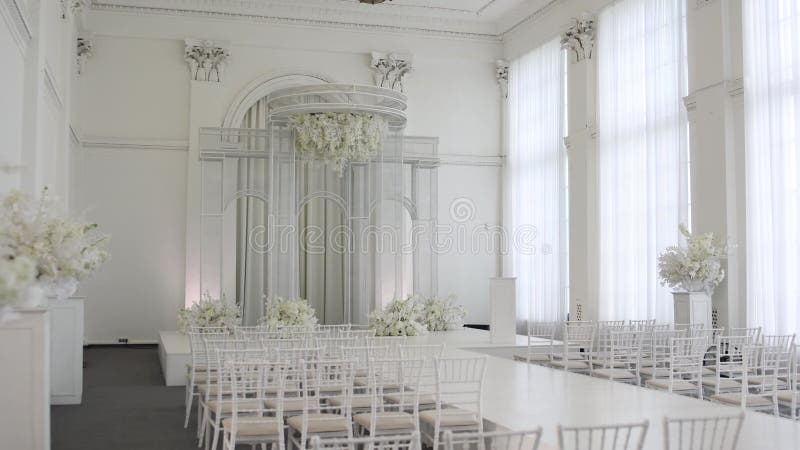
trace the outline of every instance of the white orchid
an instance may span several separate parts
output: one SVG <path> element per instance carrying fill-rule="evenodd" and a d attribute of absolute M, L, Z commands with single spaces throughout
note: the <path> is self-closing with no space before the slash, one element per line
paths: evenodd
<path fill-rule="evenodd" d="M 184 334 L 188 332 L 191 327 L 221 327 L 226 328 L 231 333 L 241 321 L 241 313 L 238 306 L 233 302 L 226 301 L 224 294 L 220 299 L 214 299 L 207 291 L 203 293 L 200 301 L 187 308 L 182 308 L 178 313 L 178 328 Z"/>
<path fill-rule="evenodd" d="M 374 329 L 377 336 L 415 336 L 427 333 L 427 328 L 421 321 L 421 315 L 423 310 L 423 306 L 416 296 L 410 296 L 405 299 L 394 299 L 383 311 L 375 311 L 370 314 L 369 323 L 370 328 Z"/>
<path fill-rule="evenodd" d="M 455 296 L 451 295 L 440 299 L 435 296 L 429 298 L 425 301 L 422 313 L 422 321 L 426 326 L 428 331 L 446 331 L 463 327 L 466 312 L 462 306 L 454 304 Z"/>
<path fill-rule="evenodd" d="M 713 233 L 695 234 L 689 232 L 685 225 L 680 224 L 680 232 L 685 237 L 688 247 L 670 246 L 658 257 L 659 275 L 661 284 L 676 289 L 691 291 L 702 288 L 710 293 L 724 279 L 725 273 L 720 262 L 725 252 L 725 246 L 716 239 Z"/>
<path fill-rule="evenodd" d="M 264 297 L 264 316 L 261 322 L 269 330 L 273 331 L 282 326 L 304 326 L 312 329 L 317 322 L 315 314 L 315 310 L 308 304 L 307 300 L 300 298 L 288 299 L 278 296 L 271 298 Z"/>
<path fill-rule="evenodd" d="M 322 160 L 329 164 L 342 176 L 346 165 L 351 162 L 361 162 L 368 161 L 379 149 L 384 135 L 389 127 L 386 120 L 380 117 L 364 113 L 345 113 L 325 112 L 293 115 L 289 117 L 289 123 L 295 134 L 296 152 L 305 158 Z"/>

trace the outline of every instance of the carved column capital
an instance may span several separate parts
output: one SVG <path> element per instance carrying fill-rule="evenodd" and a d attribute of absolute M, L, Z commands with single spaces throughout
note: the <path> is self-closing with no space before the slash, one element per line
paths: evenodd
<path fill-rule="evenodd" d="M 571 22 L 563 32 L 561 39 L 562 48 L 570 50 L 574 52 L 576 56 L 576 61 L 580 61 L 584 59 L 591 59 L 595 40 L 595 22 L 594 18 L 588 15 L 584 15 L 579 19 L 574 17 Z"/>
<path fill-rule="evenodd" d="M 377 52 L 372 52 L 371 68 L 375 71 L 375 84 L 380 87 L 389 88 L 400 92 L 405 93 L 404 86 L 405 77 L 413 70 L 413 59 L 412 55 L 408 54 Z"/>
<path fill-rule="evenodd" d="M 93 41 L 87 36 L 79 36 L 77 39 L 76 57 L 77 59 L 77 74 L 79 75 L 84 72 L 86 62 L 88 58 L 92 56 Z"/>
<path fill-rule="evenodd" d="M 508 61 L 504 60 L 496 60 L 496 80 L 500 88 L 502 97 L 505 100 L 508 96 L 508 87 L 509 65 Z"/>
<path fill-rule="evenodd" d="M 228 42 L 206 40 L 190 39 L 186 39 L 184 58 L 189 66 L 191 79 L 195 81 L 219 82 L 230 55 Z"/>
<path fill-rule="evenodd" d="M 88 5 L 90 0 L 60 0 L 60 10 L 62 19 L 66 20 L 68 16 L 69 11 L 73 16 L 80 15 L 83 11 Z"/>

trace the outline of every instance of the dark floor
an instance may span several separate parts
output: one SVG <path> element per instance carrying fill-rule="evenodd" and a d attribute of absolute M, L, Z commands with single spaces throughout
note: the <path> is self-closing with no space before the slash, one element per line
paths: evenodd
<path fill-rule="evenodd" d="M 84 353 L 85 366 L 84 375 L 83 404 L 76 406 L 53 406 L 51 410 L 52 416 L 52 450 L 98 450 L 102 449 L 131 450 L 197 450 L 197 441 L 194 436 L 196 419 L 193 414 L 189 429 L 183 429 L 184 413 L 184 387 L 164 387 L 156 346 L 127 347 L 101 347 L 87 348 Z"/>

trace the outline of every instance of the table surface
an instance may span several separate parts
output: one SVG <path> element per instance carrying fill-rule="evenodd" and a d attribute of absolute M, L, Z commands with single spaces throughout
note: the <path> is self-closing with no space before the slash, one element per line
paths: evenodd
<path fill-rule="evenodd" d="M 646 418 L 651 422 L 643 449 L 663 450 L 662 427 L 663 417 L 691 417 L 733 415 L 739 413 L 739 408 L 714 404 L 707 401 L 563 371 L 489 355 L 483 397 L 484 418 L 511 430 L 532 429 L 542 425 L 544 432 L 542 441 L 549 448 L 555 448 L 557 443 L 556 425 L 578 426 L 639 422 Z M 742 450 L 757 450 L 800 449 L 800 425 L 790 420 L 747 410 L 738 448 Z M 445 357 L 458 357 L 484 355 L 481 349 L 490 349 L 498 345 L 489 343 L 489 333 L 481 330 L 464 329 L 410 338 L 411 344 L 445 344 Z M 523 335 L 518 341 L 523 343 L 528 340 Z"/>

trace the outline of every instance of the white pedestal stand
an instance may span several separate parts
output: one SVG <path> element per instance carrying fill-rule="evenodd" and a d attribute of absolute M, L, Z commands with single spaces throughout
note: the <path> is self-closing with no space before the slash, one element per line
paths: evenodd
<path fill-rule="evenodd" d="M 713 327 L 712 320 L 712 301 L 710 296 L 704 292 L 690 292 L 686 293 L 680 292 L 673 293 L 674 301 L 674 323 L 679 324 L 702 324 L 704 329 L 710 329 Z"/>
<path fill-rule="evenodd" d="M 18 317 L 0 325 L 0 392 L 0 435 L 2 439 L 0 446 L 5 449 L 50 450 L 50 408 L 49 349 L 50 343 L 49 328 L 49 311 L 43 308 L 17 310 Z"/>
<path fill-rule="evenodd" d="M 490 303 L 490 329 L 491 343 L 496 344 L 501 343 L 516 344 L 516 278 L 490 278 L 490 291 L 489 295 Z"/>
<path fill-rule="evenodd" d="M 80 404 L 82 400 L 83 376 L 84 313 L 84 297 L 71 297 L 64 300 L 49 299 L 48 309 L 50 310 L 51 334 L 51 351 L 50 355 L 51 373 L 51 405 L 71 405 Z"/>

